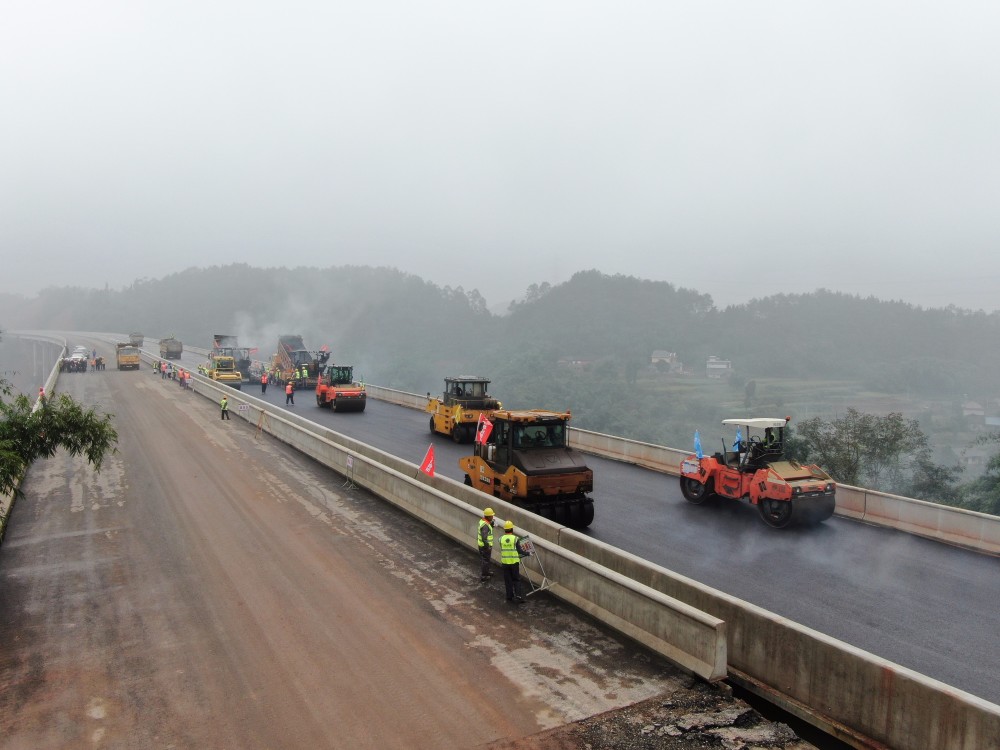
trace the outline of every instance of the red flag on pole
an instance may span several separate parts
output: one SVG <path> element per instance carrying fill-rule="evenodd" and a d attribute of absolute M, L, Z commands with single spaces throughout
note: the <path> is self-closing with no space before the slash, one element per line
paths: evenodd
<path fill-rule="evenodd" d="M 479 444 L 485 444 L 493 428 L 493 423 L 486 418 L 484 414 L 480 413 L 478 422 L 475 442 Z"/>
<path fill-rule="evenodd" d="M 419 468 L 423 472 L 433 478 L 435 474 L 434 467 L 434 447 L 432 443 L 428 449 L 426 454 Z"/>

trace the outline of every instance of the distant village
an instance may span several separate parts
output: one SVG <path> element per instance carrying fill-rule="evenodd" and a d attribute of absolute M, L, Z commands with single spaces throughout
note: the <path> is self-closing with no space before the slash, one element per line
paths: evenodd
<path fill-rule="evenodd" d="M 676 353 L 663 350 L 654 350 L 650 356 L 649 366 L 652 371 L 667 375 L 695 375 L 697 371 L 687 370 L 679 359 Z M 715 356 L 709 356 L 705 363 L 704 374 L 709 379 L 726 379 L 733 373 L 732 360 L 725 360 Z M 584 357 L 563 357 L 558 362 L 559 366 L 574 367 L 585 367 L 594 363 L 595 359 Z"/>

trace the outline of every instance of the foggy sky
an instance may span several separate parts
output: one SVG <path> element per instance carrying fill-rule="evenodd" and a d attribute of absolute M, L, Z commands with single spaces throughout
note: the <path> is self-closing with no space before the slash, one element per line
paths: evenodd
<path fill-rule="evenodd" d="M 776 293 L 826 289 L 935 306 L 998 310 L 1000 134 L 1000 4 L 985 2 L 564 2 L 268 2 L 112 0 L 100 3 L 34 1 L 5 4 L 0 17 L 0 290 L 33 294 L 45 286 L 117 287 L 199 266 L 244 262 L 258 266 L 390 265 L 443 285 L 479 290 L 493 307 L 503 308 L 533 283 L 558 283 L 586 268 L 664 281 L 710 294 L 718 306 Z"/>

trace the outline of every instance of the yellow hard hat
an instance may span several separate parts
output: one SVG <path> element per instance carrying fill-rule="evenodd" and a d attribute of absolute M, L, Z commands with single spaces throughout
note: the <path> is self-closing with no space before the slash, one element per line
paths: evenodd
<path fill-rule="evenodd" d="M 486 517 L 491 517 L 495 515 L 495 514 L 492 508 L 488 507 L 484 509 L 483 514 Z"/>
<path fill-rule="evenodd" d="M 511 530 L 515 527 L 514 526 L 513 522 L 508 520 L 509 521 L 506 521 L 503 528 L 506 530 Z"/>

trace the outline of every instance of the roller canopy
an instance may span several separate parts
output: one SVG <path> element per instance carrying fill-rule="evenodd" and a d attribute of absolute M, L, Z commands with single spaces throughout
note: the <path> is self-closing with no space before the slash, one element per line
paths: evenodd
<path fill-rule="evenodd" d="M 722 424 L 728 426 L 744 426 L 750 428 L 764 429 L 769 427 L 774 428 L 784 427 L 787 423 L 786 419 L 782 418 L 749 418 L 745 419 L 727 419 L 722 421 Z"/>

